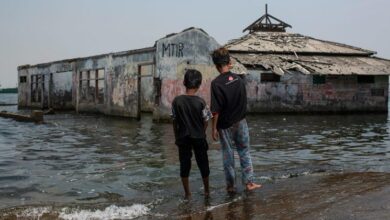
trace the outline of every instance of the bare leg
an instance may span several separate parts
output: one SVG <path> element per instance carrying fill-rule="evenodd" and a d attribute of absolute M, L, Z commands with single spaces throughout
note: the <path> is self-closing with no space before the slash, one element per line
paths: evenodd
<path fill-rule="evenodd" d="M 183 186 L 185 193 L 185 197 L 186 199 L 190 199 L 191 197 L 191 193 L 189 187 L 189 178 L 187 177 L 184 178 L 184 177 L 181 178 Z"/>
<path fill-rule="evenodd" d="M 209 191 L 209 177 L 204 177 L 206 178 L 203 178 L 204 189 L 204 193 L 205 197 L 209 197 L 210 192 Z"/>

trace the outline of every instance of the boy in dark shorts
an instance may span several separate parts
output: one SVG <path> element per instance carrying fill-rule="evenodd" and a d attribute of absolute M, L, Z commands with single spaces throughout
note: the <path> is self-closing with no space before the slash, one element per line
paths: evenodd
<path fill-rule="evenodd" d="M 189 187 L 189 176 L 191 165 L 192 151 L 194 152 L 196 161 L 203 179 L 204 189 L 204 193 L 206 197 L 209 195 L 209 164 L 207 151 L 208 149 L 208 145 L 206 139 L 205 131 L 207 127 L 207 121 L 211 118 L 211 114 L 204 100 L 198 96 L 195 95 L 201 84 L 202 80 L 202 76 L 200 72 L 196 70 L 191 69 L 186 71 L 183 83 L 186 88 L 186 94 L 178 96 L 173 100 L 172 105 L 173 128 L 174 128 L 176 142 L 174 143 L 178 146 L 180 165 L 180 174 L 186 198 L 191 198 L 191 193 Z"/>
<path fill-rule="evenodd" d="M 211 83 L 211 109 L 213 116 L 212 136 L 215 141 L 220 140 L 222 149 L 223 163 L 227 187 L 227 192 L 235 192 L 234 150 L 237 150 L 240 162 L 242 174 L 242 180 L 245 185 L 247 190 L 252 190 L 262 187 L 253 181 L 253 168 L 251 158 L 249 151 L 249 132 L 247 123 L 245 118 L 247 101 L 246 90 L 244 82 L 237 74 L 230 72 L 232 66 L 230 56 L 228 50 L 224 48 L 220 48 L 212 52 L 212 58 L 215 65 L 220 74 Z"/>

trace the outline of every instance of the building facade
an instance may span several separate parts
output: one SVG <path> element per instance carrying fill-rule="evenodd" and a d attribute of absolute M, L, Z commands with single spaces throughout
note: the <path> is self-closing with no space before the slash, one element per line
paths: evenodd
<path fill-rule="evenodd" d="M 175 96 L 184 92 L 182 81 L 185 70 L 189 68 L 196 68 L 202 72 L 204 79 L 202 88 L 200 92 L 209 101 L 208 88 L 210 84 L 210 78 L 214 77 L 216 73 L 209 54 L 211 50 L 221 46 L 202 29 L 190 28 L 178 33 L 169 35 L 156 41 L 155 45 L 152 47 L 122 52 L 58 61 L 30 66 L 31 65 L 18 66 L 19 85 L 18 106 L 22 108 L 50 108 L 62 110 L 75 110 L 79 112 L 100 113 L 109 115 L 139 118 L 142 112 L 151 112 L 156 120 L 169 119 L 171 103 Z"/>
<path fill-rule="evenodd" d="M 286 112 L 388 112 L 390 61 L 374 57 L 375 52 L 351 46 L 286 32 L 290 25 L 267 13 L 245 29 L 249 33 L 241 38 L 230 41 L 224 46 L 230 51 L 234 65 L 233 72 L 245 75 L 248 97 L 248 112 L 253 113 Z M 142 112 L 151 112 L 156 121 L 169 119 L 171 111 L 171 104 L 175 96 L 184 93 L 183 76 L 186 69 L 193 68 L 203 73 L 203 81 L 198 94 L 210 103 L 210 82 L 218 75 L 210 56 L 211 51 L 221 46 L 215 40 L 200 28 L 189 28 L 179 33 L 171 34 L 156 41 L 154 46 L 141 49 L 59 61 L 41 64 L 18 66 L 19 85 L 18 106 L 22 108 L 49 108 L 136 118 L 140 118 Z"/>
<path fill-rule="evenodd" d="M 388 103 L 390 64 L 389 60 L 374 57 L 375 52 L 343 44 L 321 40 L 299 34 L 287 33 L 285 28 L 292 28 L 290 25 L 270 15 L 266 8 L 266 13 L 244 30 L 250 33 L 239 39 L 233 40 L 225 45 L 235 59 L 247 69 L 248 111 L 261 113 L 268 112 L 388 112 Z"/>

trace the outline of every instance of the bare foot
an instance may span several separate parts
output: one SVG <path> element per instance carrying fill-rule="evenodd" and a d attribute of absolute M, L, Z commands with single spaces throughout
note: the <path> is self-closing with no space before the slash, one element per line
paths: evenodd
<path fill-rule="evenodd" d="M 228 186 L 226 189 L 228 193 L 235 193 L 236 191 L 235 187 L 231 186 Z"/>
<path fill-rule="evenodd" d="M 190 192 L 189 194 L 185 194 L 184 199 L 187 200 L 191 200 L 192 196 L 192 195 Z"/>
<path fill-rule="evenodd" d="M 251 191 L 262 187 L 262 185 L 253 183 L 250 183 L 246 184 L 246 189 L 249 191 Z"/>

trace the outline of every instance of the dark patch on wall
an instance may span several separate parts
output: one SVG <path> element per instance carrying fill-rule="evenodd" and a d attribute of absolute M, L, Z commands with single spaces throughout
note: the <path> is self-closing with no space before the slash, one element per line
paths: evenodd
<path fill-rule="evenodd" d="M 325 84 L 326 82 L 326 76 L 324 75 L 313 75 L 313 84 Z"/>
<path fill-rule="evenodd" d="M 125 69 L 126 68 L 122 65 L 120 66 L 115 66 L 114 69 L 114 73 L 116 78 L 117 78 L 122 74 L 124 73 Z"/>
<path fill-rule="evenodd" d="M 27 81 L 27 77 L 25 76 L 20 76 L 19 81 L 19 83 L 26 83 Z"/>
<path fill-rule="evenodd" d="M 69 109 L 73 107 L 70 107 L 70 106 L 72 102 L 72 91 L 68 91 L 58 90 L 60 91 L 52 92 L 51 94 L 50 101 L 51 99 L 51 104 L 54 109 Z"/>
<path fill-rule="evenodd" d="M 385 93 L 383 88 L 381 88 L 373 89 L 375 88 L 371 89 L 371 95 L 374 96 L 381 96 L 379 97 L 385 96 Z"/>
<path fill-rule="evenodd" d="M 367 83 L 365 84 L 371 84 L 375 83 L 375 77 L 370 75 L 359 75 L 357 78 L 357 82 L 361 84 Z"/>
<path fill-rule="evenodd" d="M 160 104 L 161 94 L 161 83 L 162 83 L 160 78 L 155 77 L 153 81 L 154 85 L 155 96 L 155 100 L 154 101 L 155 105 L 159 105 Z"/>
<path fill-rule="evenodd" d="M 261 81 L 262 83 L 267 82 L 280 82 L 280 75 L 279 75 L 272 73 L 261 73 Z"/>

